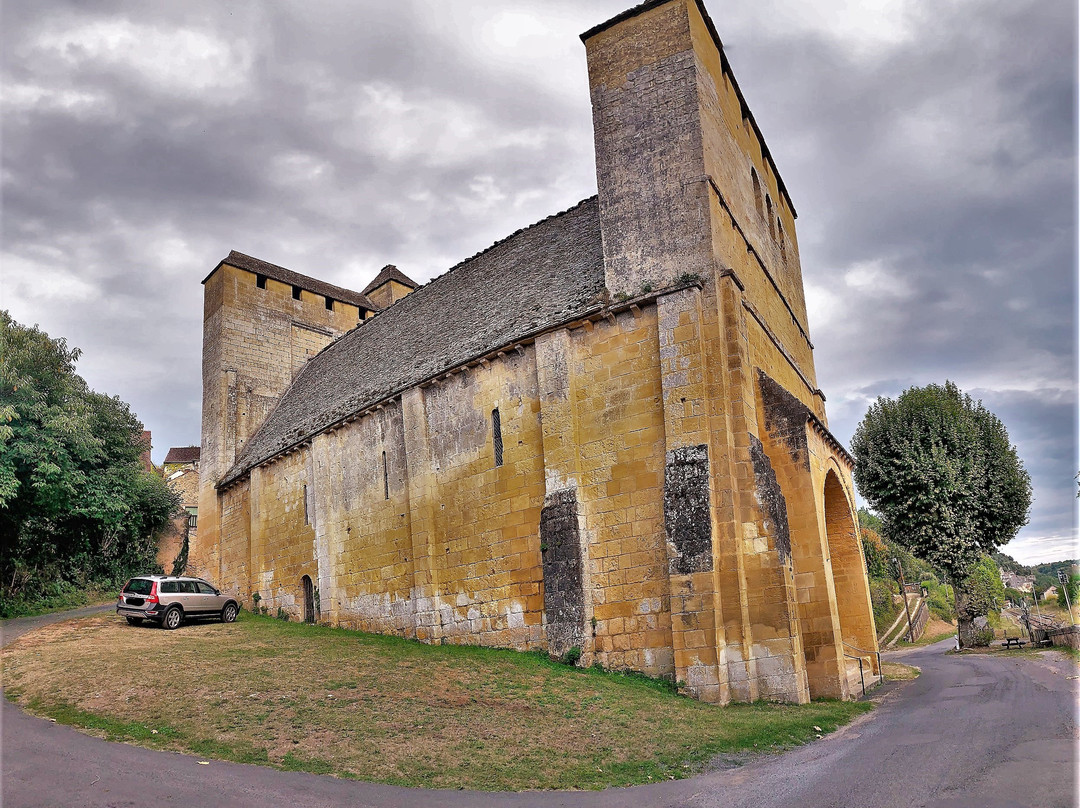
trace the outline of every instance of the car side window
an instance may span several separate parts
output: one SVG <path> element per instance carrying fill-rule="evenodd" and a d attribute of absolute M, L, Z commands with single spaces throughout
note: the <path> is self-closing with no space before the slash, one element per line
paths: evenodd
<path fill-rule="evenodd" d="M 215 590 L 208 584 L 204 582 L 198 581 L 200 582 L 194 582 L 197 587 L 199 592 L 203 594 L 211 595 L 215 594 Z"/>
<path fill-rule="evenodd" d="M 177 582 L 173 581 L 166 581 L 161 583 L 160 590 L 163 594 L 174 594 L 178 592 L 177 586 Z"/>
<path fill-rule="evenodd" d="M 187 594 L 195 594 L 198 590 L 194 587 L 194 582 L 186 581 L 179 582 L 180 591 Z"/>

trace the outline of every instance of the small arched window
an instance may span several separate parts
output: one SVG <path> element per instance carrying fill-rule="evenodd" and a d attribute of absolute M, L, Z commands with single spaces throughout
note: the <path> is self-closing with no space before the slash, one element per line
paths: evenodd
<path fill-rule="evenodd" d="M 498 408 L 494 408 L 491 414 L 492 422 L 493 442 L 495 466 L 498 467 L 503 465 L 503 446 L 501 426 L 501 418 Z"/>
<path fill-rule="evenodd" d="M 382 451 L 382 465 L 384 489 L 384 499 L 389 500 L 388 464 L 386 451 Z"/>
<path fill-rule="evenodd" d="M 762 190 L 761 183 L 758 175 L 755 169 L 751 167 L 751 174 L 753 189 L 755 207 L 759 216 L 764 216 Z"/>

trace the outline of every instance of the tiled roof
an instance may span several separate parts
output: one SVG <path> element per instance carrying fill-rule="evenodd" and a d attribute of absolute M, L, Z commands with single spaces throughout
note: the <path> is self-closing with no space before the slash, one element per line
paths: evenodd
<path fill-rule="evenodd" d="M 598 308 L 605 285 L 597 198 L 592 196 L 570 209 L 520 231 L 464 261 L 361 324 L 310 359 L 256 433 L 250 438 L 233 468 L 226 473 L 220 484 L 231 482 L 248 469 L 350 415 L 461 364 Z"/>
<path fill-rule="evenodd" d="M 419 285 L 403 273 L 394 265 L 388 263 L 363 290 L 363 294 L 367 295 L 384 284 L 390 281 L 395 281 L 412 289 L 416 289 Z"/>
<path fill-rule="evenodd" d="M 203 281 L 204 284 L 224 263 L 256 274 L 265 276 L 286 284 L 299 287 L 312 293 L 347 303 L 372 311 L 379 311 L 378 307 L 363 294 L 309 277 L 233 250 Z"/>
<path fill-rule="evenodd" d="M 191 446 L 187 447 L 172 447 L 167 454 L 164 463 L 184 463 L 197 462 L 200 460 L 201 450 L 201 446 Z"/>

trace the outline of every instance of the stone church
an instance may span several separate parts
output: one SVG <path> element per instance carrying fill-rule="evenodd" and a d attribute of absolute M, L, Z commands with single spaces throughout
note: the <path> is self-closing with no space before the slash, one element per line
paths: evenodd
<path fill-rule="evenodd" d="M 532 649 L 677 681 L 695 698 L 716 702 L 856 696 L 859 657 L 873 669 L 876 637 L 854 507 L 850 456 L 828 430 L 824 395 L 817 385 L 795 230 L 796 212 L 701 0 L 650 0 L 584 33 L 593 111 L 598 194 L 501 240 L 421 286 L 390 265 L 360 294 L 233 252 L 205 278 L 200 524 L 189 566 L 243 598 L 306 620 L 441 642 Z"/>

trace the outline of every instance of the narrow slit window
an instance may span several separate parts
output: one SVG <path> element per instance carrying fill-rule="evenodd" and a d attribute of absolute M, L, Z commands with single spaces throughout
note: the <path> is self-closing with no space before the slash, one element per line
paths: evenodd
<path fill-rule="evenodd" d="M 297 286 L 292 286 L 292 295 L 293 299 L 297 300 L 301 300 L 301 288 Z"/>
<path fill-rule="evenodd" d="M 384 489 L 384 499 L 389 500 L 389 488 L 388 469 L 387 456 L 385 450 L 382 453 L 382 465 Z"/>
<path fill-rule="evenodd" d="M 761 181 L 755 169 L 751 167 L 751 173 L 755 207 L 759 216 L 764 216 Z"/>
<path fill-rule="evenodd" d="M 503 466 L 503 445 L 500 414 L 498 408 L 492 410 L 492 420 L 493 440 L 495 467 Z"/>
<path fill-rule="evenodd" d="M 309 506 L 308 499 L 308 486 L 303 484 L 302 488 L 304 515 L 304 524 L 310 524 Z"/>
<path fill-rule="evenodd" d="M 325 307 L 327 310 L 334 311 L 334 300 L 329 297 L 325 297 Z"/>
<path fill-rule="evenodd" d="M 765 196 L 766 212 L 766 220 L 769 227 L 770 234 L 775 240 L 776 234 L 774 227 L 774 208 L 770 197 L 767 193 Z"/>
<path fill-rule="evenodd" d="M 266 276 L 262 274 L 257 274 L 256 279 L 257 288 L 262 289 L 266 289 Z"/>
<path fill-rule="evenodd" d="M 782 262 L 786 264 L 787 260 L 786 237 L 782 225 L 781 220 L 777 217 L 777 238 L 780 246 Z"/>

